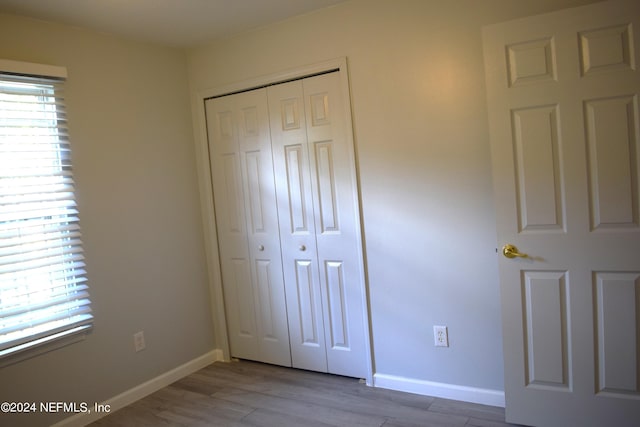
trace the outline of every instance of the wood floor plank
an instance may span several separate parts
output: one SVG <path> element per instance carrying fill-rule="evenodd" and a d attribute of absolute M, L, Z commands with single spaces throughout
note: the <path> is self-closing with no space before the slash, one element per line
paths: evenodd
<path fill-rule="evenodd" d="M 243 425 L 258 427 L 274 427 L 293 426 L 316 427 L 331 427 L 334 425 L 319 421 L 294 415 L 263 409 L 257 409 L 242 420 Z"/>
<path fill-rule="evenodd" d="M 133 405 L 124 408 L 114 413 L 91 424 L 93 426 L 125 427 L 132 426 L 148 427 L 155 426 L 171 426 L 172 424 L 165 419 L 157 417 L 156 413 L 150 412 Z"/>
<path fill-rule="evenodd" d="M 466 426 L 466 419 L 462 420 L 458 418 L 439 417 L 437 420 L 430 417 L 425 417 L 425 419 L 418 421 L 417 420 L 400 418 L 390 418 L 382 427 L 426 427 L 424 426 L 433 427 L 462 427 Z"/>
<path fill-rule="evenodd" d="M 96 426 L 164 426 L 281 427 L 295 426 L 324 427 L 330 426 L 369 427 L 510 427 L 504 420 L 504 409 L 369 387 L 356 379 L 245 361 L 227 363 L 214 363 L 92 424 Z"/>
<path fill-rule="evenodd" d="M 505 412 L 503 408 L 458 401 L 446 399 L 436 398 L 430 406 L 429 409 L 431 411 L 449 414 L 455 414 L 487 420 L 496 421 L 504 421 L 505 417 Z"/>
<path fill-rule="evenodd" d="M 479 419 L 471 417 L 467 423 L 467 426 L 472 427 L 525 427 L 519 425 L 507 423 L 503 421 L 495 421 Z"/>
<path fill-rule="evenodd" d="M 325 405 L 321 402 L 317 403 L 312 402 L 302 399 L 283 398 L 265 393 L 247 391 L 239 389 L 231 389 L 226 391 L 215 393 L 212 397 L 219 399 L 253 406 L 259 409 L 273 411 L 320 423 L 324 423 L 331 426 L 346 426 L 379 427 L 387 420 L 383 417 L 375 416 L 364 413 L 349 411 Z"/>

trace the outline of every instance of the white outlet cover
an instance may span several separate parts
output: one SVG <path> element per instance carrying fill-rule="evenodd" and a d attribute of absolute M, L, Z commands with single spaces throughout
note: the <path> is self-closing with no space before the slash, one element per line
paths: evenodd
<path fill-rule="evenodd" d="M 134 341 L 134 348 L 136 352 L 138 352 L 144 350 L 146 346 L 144 335 L 144 331 L 139 331 L 133 335 Z"/>
<path fill-rule="evenodd" d="M 448 331 L 446 326 L 441 326 L 435 325 L 433 326 L 434 336 L 434 345 L 438 347 L 449 347 L 448 336 Z"/>

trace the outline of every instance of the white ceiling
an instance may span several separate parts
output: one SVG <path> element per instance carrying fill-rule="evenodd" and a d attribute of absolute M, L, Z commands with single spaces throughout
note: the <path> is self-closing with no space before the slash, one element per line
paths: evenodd
<path fill-rule="evenodd" d="M 318 9 L 327 7 L 347 0 L 0 0 L 0 12 L 21 15 L 83 27 L 134 39 L 178 47 L 189 47 L 263 26 Z"/>

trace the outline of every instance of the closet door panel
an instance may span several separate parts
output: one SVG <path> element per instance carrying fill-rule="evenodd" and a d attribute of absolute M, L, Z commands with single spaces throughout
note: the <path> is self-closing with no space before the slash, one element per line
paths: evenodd
<path fill-rule="evenodd" d="M 343 263 L 339 261 L 325 261 L 325 274 L 329 317 L 330 329 L 328 344 L 330 348 L 337 349 L 350 350 L 350 339 L 347 310 L 347 300 L 345 290 L 345 285 Z"/>
<path fill-rule="evenodd" d="M 250 260 L 246 234 L 244 200 L 240 156 L 238 148 L 237 135 L 233 112 L 234 104 L 231 100 L 223 98 L 206 101 L 206 109 L 210 156 L 218 237 L 224 294 L 231 353 L 240 357 L 252 359 L 259 357 L 257 324 L 256 323 Z"/>
<path fill-rule="evenodd" d="M 283 223 L 289 226 L 289 233 L 296 234 L 309 235 L 309 210 L 307 209 L 309 192 L 305 185 L 305 169 L 307 169 L 305 149 L 302 144 L 292 144 L 284 147 L 284 162 L 286 165 L 286 183 L 288 208 L 288 212 L 284 212 L 289 215 L 288 222 L 284 219 Z"/>
<path fill-rule="evenodd" d="M 219 239 L 223 286 L 230 344 L 232 356 L 287 366 L 291 364 L 277 217 L 266 94 L 265 89 L 212 99 L 206 102 L 216 219 Z"/>
<path fill-rule="evenodd" d="M 245 203 L 247 214 L 246 224 L 249 250 L 252 267 L 258 333 L 259 337 L 260 361 L 276 364 L 290 366 L 291 362 L 285 298 L 280 249 L 273 167 L 271 155 L 268 110 L 266 91 L 262 89 L 233 95 L 237 102 L 238 126 L 238 137 L 243 176 Z"/>
<path fill-rule="evenodd" d="M 362 257 L 359 240 L 360 230 L 354 155 L 348 119 L 350 112 L 348 101 L 342 93 L 339 73 L 331 73 L 304 79 L 303 84 L 310 163 L 312 170 L 312 190 L 314 197 L 314 214 L 322 300 L 323 300 L 325 330 L 328 335 L 327 360 L 329 372 L 348 376 L 365 377 L 367 373 L 366 333 Z"/>
<path fill-rule="evenodd" d="M 319 301 L 319 294 L 316 289 L 318 283 L 313 280 L 313 266 L 314 261 L 298 259 L 295 266 L 296 279 L 295 286 L 297 298 L 292 305 L 291 309 L 298 311 L 297 316 L 299 320 L 300 324 L 294 326 L 300 330 L 300 339 L 298 345 L 302 345 L 310 347 L 320 348 L 320 338 L 321 333 L 320 328 L 323 328 L 323 324 L 318 322 L 319 314 L 316 309 Z"/>
<path fill-rule="evenodd" d="M 326 372 L 327 368 L 322 300 L 320 286 L 315 236 L 316 232 L 315 227 L 309 158 L 307 143 L 303 94 L 301 81 L 296 81 L 269 87 L 268 92 L 274 169 L 275 169 L 283 264 L 287 302 L 292 362 L 293 367 Z"/>
<path fill-rule="evenodd" d="M 279 293 L 275 287 L 272 279 L 273 275 L 273 266 L 271 260 L 256 259 L 255 264 L 258 304 L 257 316 L 259 320 L 261 336 L 264 341 L 272 343 L 277 343 L 283 340 L 282 332 L 278 322 L 282 308 L 274 297 Z"/>
<path fill-rule="evenodd" d="M 253 234 L 265 232 L 264 211 L 264 202 L 261 187 L 265 184 L 261 182 L 263 177 L 261 172 L 264 167 L 261 163 L 261 155 L 260 151 L 249 151 L 244 154 L 246 168 L 245 172 L 247 177 L 249 218 L 250 229 Z"/>
<path fill-rule="evenodd" d="M 332 141 L 322 141 L 314 144 L 313 147 L 314 151 L 317 188 L 318 212 L 318 223 L 320 232 L 323 234 L 340 233 L 338 209 L 338 202 L 336 198 L 336 186 L 334 170 L 333 147 Z"/>

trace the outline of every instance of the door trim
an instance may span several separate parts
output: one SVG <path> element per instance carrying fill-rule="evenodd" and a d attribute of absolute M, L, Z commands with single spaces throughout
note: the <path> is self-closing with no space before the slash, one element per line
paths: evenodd
<path fill-rule="evenodd" d="M 206 122 L 205 101 L 211 98 L 307 77 L 333 71 L 340 71 L 341 89 L 345 95 L 345 111 L 349 112 L 345 118 L 349 129 L 348 142 L 351 146 L 349 162 L 355 166 L 352 170 L 355 187 L 353 191 L 354 202 L 358 208 L 358 256 L 362 261 L 360 274 L 362 285 L 361 289 L 363 305 L 365 336 L 366 369 L 367 375 L 365 379 L 368 386 L 373 386 L 373 364 L 371 344 L 368 281 L 364 248 L 362 214 L 357 157 L 354 139 L 350 92 L 346 57 L 341 57 L 280 72 L 202 90 L 192 91 L 191 99 L 193 116 L 194 138 L 198 179 L 204 235 L 214 334 L 214 346 L 222 352 L 224 361 L 230 360 L 230 354 L 222 286 L 222 280 L 216 224 Z"/>

